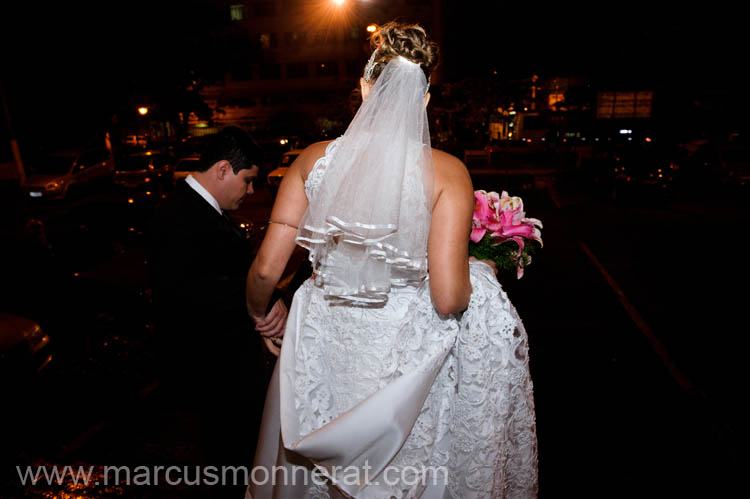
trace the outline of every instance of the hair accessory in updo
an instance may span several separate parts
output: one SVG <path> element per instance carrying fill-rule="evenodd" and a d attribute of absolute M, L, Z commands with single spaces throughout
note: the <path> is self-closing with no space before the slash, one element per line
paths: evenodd
<path fill-rule="evenodd" d="M 375 61 L 378 51 L 377 47 L 373 52 L 365 68 L 363 78 L 365 82 L 369 83 L 372 78 L 372 76 L 374 69 L 377 64 Z M 413 64 L 417 66 L 421 66 L 421 64 L 413 61 L 403 56 L 398 56 L 398 58 L 408 63 Z M 431 75 L 427 79 L 427 83 L 425 91 L 425 96 L 429 91 L 431 80 Z"/>
<path fill-rule="evenodd" d="M 374 69 L 376 64 L 375 59 L 378 51 L 377 47 L 373 52 L 365 68 L 363 78 L 364 76 L 364 81 L 369 83 L 371 79 L 372 75 Z"/>

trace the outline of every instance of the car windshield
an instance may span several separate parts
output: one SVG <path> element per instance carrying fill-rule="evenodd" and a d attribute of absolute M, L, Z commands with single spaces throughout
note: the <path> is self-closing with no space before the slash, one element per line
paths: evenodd
<path fill-rule="evenodd" d="M 190 159 L 183 159 L 176 165 L 175 170 L 180 172 L 189 171 L 196 171 L 200 160 L 198 158 Z"/>
<path fill-rule="evenodd" d="M 280 166 L 284 167 L 288 166 L 297 158 L 298 154 L 285 154 L 282 158 Z"/>
<path fill-rule="evenodd" d="M 139 171 L 148 169 L 150 158 L 147 156 L 127 156 L 119 159 L 116 164 L 116 169 L 119 171 Z"/>
<path fill-rule="evenodd" d="M 75 157 L 70 156 L 48 156 L 34 163 L 31 168 L 34 174 L 44 175 L 55 174 L 64 174 L 69 172 L 73 165 Z"/>

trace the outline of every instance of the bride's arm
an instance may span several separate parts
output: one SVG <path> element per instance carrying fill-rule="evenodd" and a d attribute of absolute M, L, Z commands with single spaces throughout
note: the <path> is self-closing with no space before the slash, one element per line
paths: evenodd
<path fill-rule="evenodd" d="M 467 308 L 471 293 L 470 277 L 468 259 L 468 244 L 471 227 L 474 204 L 473 188 L 468 172 L 462 162 L 453 156 L 436 151 L 434 155 L 436 200 L 433 208 L 428 245 L 428 254 L 431 297 L 437 312 L 444 315 L 460 312 Z"/>
<path fill-rule="evenodd" d="M 308 205 L 304 187 L 304 180 L 316 160 L 325 153 L 325 147 L 318 144 L 314 144 L 306 149 L 292 164 L 282 180 L 272 211 L 270 220 L 274 222 L 269 224 L 264 239 L 248 273 L 246 290 L 248 311 L 251 316 L 257 320 L 263 317 L 274 289 L 278 282 L 295 248 L 296 229 Z"/>

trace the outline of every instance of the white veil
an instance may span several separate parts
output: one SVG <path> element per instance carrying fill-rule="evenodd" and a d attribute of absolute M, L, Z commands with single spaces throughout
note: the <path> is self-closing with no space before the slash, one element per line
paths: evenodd
<path fill-rule="evenodd" d="M 402 57 L 394 57 L 384 68 L 327 162 L 324 180 L 313 196 L 300 224 L 296 240 L 300 245 L 309 249 L 317 284 L 325 286 L 327 297 L 333 300 L 372 306 L 385 303 L 390 287 L 421 283 L 427 274 L 427 241 L 430 223 L 433 192 L 433 167 L 425 99 L 428 83 L 420 66 Z"/>

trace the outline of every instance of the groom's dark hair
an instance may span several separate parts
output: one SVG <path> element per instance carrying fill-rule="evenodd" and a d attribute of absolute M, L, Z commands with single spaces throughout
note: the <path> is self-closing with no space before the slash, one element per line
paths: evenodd
<path fill-rule="evenodd" d="M 219 161 L 225 160 L 230 163 L 235 174 L 239 174 L 239 170 L 251 168 L 255 165 L 262 166 L 263 154 L 260 148 L 245 131 L 235 126 L 229 126 L 209 138 L 206 147 L 201 156 L 199 171 L 205 171 Z"/>

